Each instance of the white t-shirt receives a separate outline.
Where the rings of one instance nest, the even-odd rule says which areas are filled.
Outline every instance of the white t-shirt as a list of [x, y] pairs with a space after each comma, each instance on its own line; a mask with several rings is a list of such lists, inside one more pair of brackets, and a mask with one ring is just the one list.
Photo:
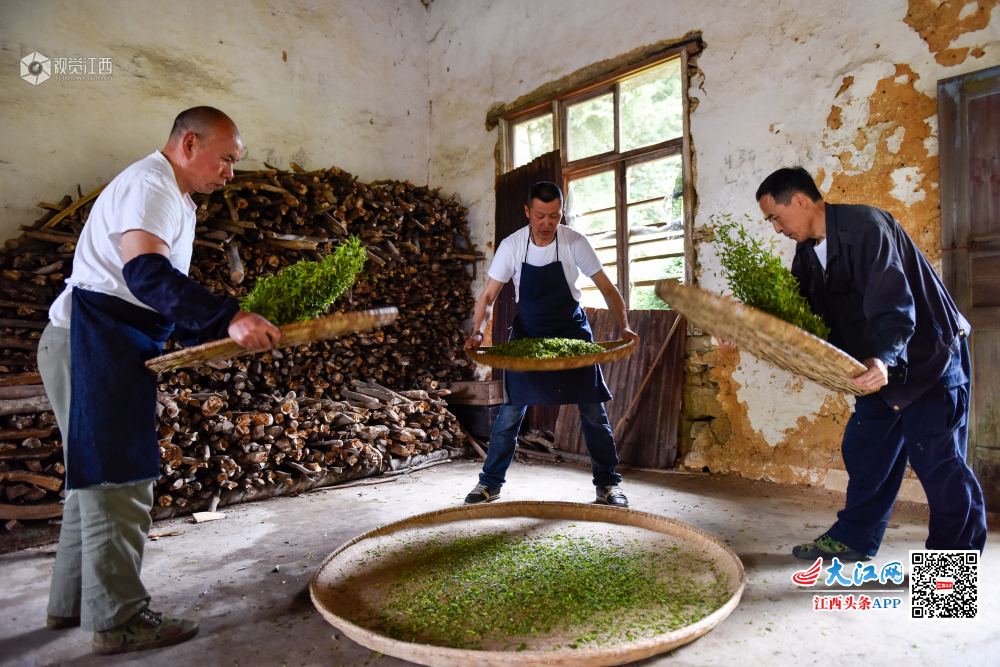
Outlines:
[[827, 262], [827, 241], [825, 237], [823, 240], [814, 245], [814, 251], [824, 271], [825, 271]]
[[488, 273], [490, 277], [502, 283], [513, 279], [515, 288], [515, 299], [519, 302], [519, 288], [522, 263], [526, 261], [530, 266], [544, 266], [556, 261], [558, 247], [558, 261], [561, 261], [566, 280], [574, 299], [580, 301], [582, 294], [579, 283], [602, 270], [601, 262], [589, 240], [582, 234], [561, 223], [557, 226], [556, 239], [545, 247], [539, 247], [529, 240], [530, 226], [526, 226], [504, 239], [497, 250]]
[[135, 305], [152, 310], [133, 296], [124, 281], [121, 257], [121, 237], [126, 231], [143, 230], [156, 236], [169, 245], [171, 265], [186, 276], [189, 271], [196, 225], [195, 204], [188, 194], [180, 192], [172, 167], [164, 155], [158, 151], [133, 164], [111, 181], [95, 202], [77, 245], [71, 275], [66, 281], [67, 287], [49, 308], [49, 315], [53, 326], [70, 328], [72, 302], [70, 286], [115, 296]]

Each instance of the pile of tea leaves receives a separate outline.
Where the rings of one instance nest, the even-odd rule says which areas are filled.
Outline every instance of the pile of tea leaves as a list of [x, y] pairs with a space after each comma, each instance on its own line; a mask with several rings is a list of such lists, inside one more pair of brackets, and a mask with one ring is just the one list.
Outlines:
[[532, 359], [554, 359], [601, 353], [606, 352], [605, 348], [597, 344], [577, 339], [555, 338], [526, 338], [512, 341], [491, 347], [488, 351], [489, 355], [515, 358]]
[[[400, 562], [400, 570], [383, 586], [382, 602], [362, 624], [392, 638], [455, 648], [486, 650], [552, 650], [560, 648], [593, 648], [632, 641], [685, 627], [720, 608], [729, 597], [727, 574], [716, 572], [714, 563], [697, 552], [671, 545], [658, 549], [636, 539], [615, 538], [605, 534], [576, 535], [571, 528], [548, 534], [498, 532], [465, 536], [449, 540], [428, 539], [418, 550], [406, 545], [410, 557]], [[373, 563], [386, 554], [368, 553]]]
[[749, 234], [743, 224], [733, 221], [730, 214], [715, 216], [710, 219], [715, 225], [714, 239], [717, 247], [717, 254], [722, 265], [722, 274], [732, 294], [742, 303], [779, 318], [825, 340], [829, 337], [830, 328], [819, 316], [813, 313], [805, 297], [800, 293], [798, 280], [784, 267], [774, 251], [775, 244], [772, 239], [769, 247]]
[[367, 252], [358, 238], [351, 236], [320, 262], [303, 260], [285, 268], [277, 275], [261, 278], [247, 295], [240, 300], [241, 309], [261, 315], [276, 325], [310, 320], [325, 314], [336, 299], [355, 282], [357, 274], [362, 270], [367, 259]]

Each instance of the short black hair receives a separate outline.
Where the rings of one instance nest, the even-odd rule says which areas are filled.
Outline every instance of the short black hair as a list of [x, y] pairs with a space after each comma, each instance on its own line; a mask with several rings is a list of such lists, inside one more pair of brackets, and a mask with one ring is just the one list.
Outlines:
[[221, 125], [229, 124], [235, 129], [235, 123], [223, 112], [215, 108], [207, 106], [198, 106], [183, 111], [176, 117], [170, 133], [170, 139], [179, 139], [189, 132], [193, 132], [200, 137], [205, 137]]
[[802, 193], [808, 197], [814, 202], [822, 200], [822, 196], [811, 175], [801, 166], [789, 168], [782, 168], [777, 170], [764, 179], [756, 192], [756, 199], [758, 203], [764, 195], [770, 195], [774, 198], [775, 202], [788, 207], [795, 193]]
[[537, 199], [544, 203], [549, 203], [558, 198], [560, 202], [560, 207], [565, 202], [561, 188], [553, 182], [543, 181], [537, 183], [530, 189], [526, 203], [529, 209], [533, 207], [534, 200]]

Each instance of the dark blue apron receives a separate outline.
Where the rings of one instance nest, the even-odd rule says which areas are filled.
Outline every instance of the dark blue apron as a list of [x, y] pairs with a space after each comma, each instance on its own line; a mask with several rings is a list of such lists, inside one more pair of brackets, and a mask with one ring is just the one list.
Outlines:
[[120, 484], [158, 478], [160, 474], [160, 460], [156, 429], [155, 405], [157, 376], [145, 367], [144, 362], [162, 353], [163, 345], [173, 329], [173, 323], [156, 312], [134, 305], [114, 296], [73, 288], [71, 322], [71, 392], [69, 433], [66, 437], [67, 467], [67, 488], [77, 489], [104, 484]]
[[[578, 339], [593, 342], [593, 335], [585, 313], [572, 294], [559, 259], [558, 230], [555, 237], [557, 258], [555, 262], [542, 266], [530, 266], [526, 260], [531, 241], [530, 231], [520, 275], [518, 313], [514, 319], [510, 340], [553, 337]], [[588, 367], [558, 371], [505, 372], [505, 400], [508, 405], [559, 405], [606, 402], [612, 399], [598, 365]]]

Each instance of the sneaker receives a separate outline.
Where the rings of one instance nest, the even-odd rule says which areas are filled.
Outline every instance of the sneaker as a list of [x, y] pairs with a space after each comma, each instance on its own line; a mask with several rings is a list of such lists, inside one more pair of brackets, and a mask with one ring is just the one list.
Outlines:
[[178, 644], [193, 638], [200, 629], [196, 621], [165, 617], [162, 613], [152, 612], [148, 607], [145, 607], [128, 620], [111, 629], [94, 633], [92, 651], [98, 654], [114, 654], [146, 650]]
[[627, 498], [618, 485], [614, 485], [605, 487], [601, 486], [596, 487], [596, 503], [605, 504], [617, 507], [622, 507], [627, 508], [629, 505]]
[[465, 504], [475, 504], [492, 501], [496, 499], [500, 496], [500, 487], [492, 487], [481, 484], [477, 484], [475, 488], [465, 498]]
[[793, 547], [792, 552], [795, 557], [807, 560], [814, 560], [821, 557], [826, 558], [836, 557], [845, 562], [854, 561], [867, 561], [871, 559], [867, 556], [855, 551], [846, 545], [825, 534], [812, 542]]
[[81, 621], [80, 616], [65, 617], [49, 615], [48, 614], [46, 623], [47, 627], [52, 630], [60, 630], [78, 627], [81, 625]]

